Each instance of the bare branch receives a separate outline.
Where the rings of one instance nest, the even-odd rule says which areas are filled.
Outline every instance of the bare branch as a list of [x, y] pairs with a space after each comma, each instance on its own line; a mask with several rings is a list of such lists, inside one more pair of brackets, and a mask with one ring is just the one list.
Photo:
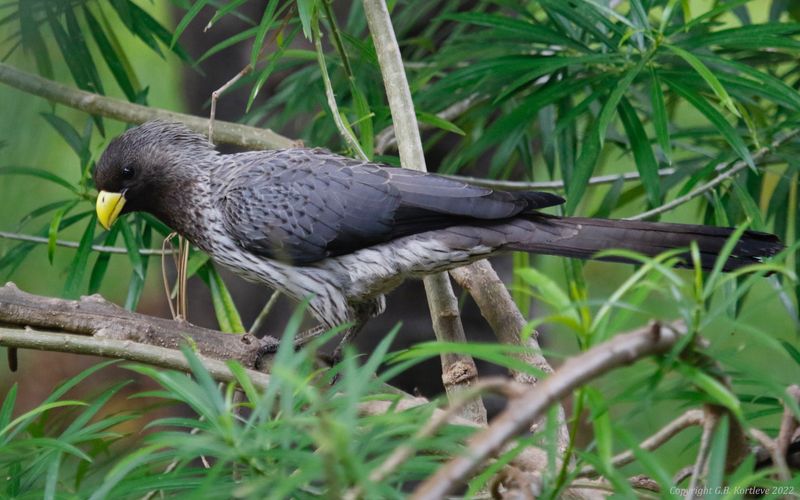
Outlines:
[[[121, 100], [79, 90], [17, 69], [5, 63], [0, 63], [0, 82], [30, 94], [42, 97], [52, 102], [59, 103], [94, 115], [106, 117], [128, 123], [140, 124], [153, 119], [159, 119], [184, 123], [189, 128], [199, 133], [208, 133], [209, 120], [199, 117], [131, 103]], [[297, 142], [268, 129], [257, 128], [230, 122], [215, 121], [214, 142], [235, 145], [251, 149], [265, 149], [288, 148], [295, 146]]]
[[[30, 328], [14, 329], [0, 327], [0, 345], [10, 348], [20, 348], [92, 355], [145, 363], [153, 366], [187, 372], [191, 372], [191, 367], [181, 351], [171, 348], [110, 338], [84, 336], [67, 333], [58, 333], [35, 330]], [[224, 361], [199, 356], [202, 363], [214, 379], [220, 382], [235, 382], [236, 378]], [[255, 386], [264, 389], [269, 385], [270, 375], [246, 368], [246, 373]]]
[[344, 123], [340, 114], [328, 72], [321, 43], [321, 33], [318, 20], [316, 18], [312, 24], [313, 32], [313, 40], [324, 86], [328, 105], [330, 109], [331, 116], [340, 134], [351, 148], [355, 151], [360, 159], [365, 160], [369, 160], [358, 142], [358, 141]]
[[[423, 171], [427, 171], [422, 144], [410, 91], [406, 77], [400, 52], [387, 6], [383, 0], [362, 0], [370, 32], [375, 46], [393, 121], [402, 167]], [[458, 314], [457, 303], [447, 273], [441, 273], [425, 277], [424, 282], [434, 328], [437, 338], [444, 341], [465, 342], [464, 330]], [[452, 372], [458, 371], [459, 375], [455, 379], [468, 385], [477, 373], [473, 360], [469, 357], [461, 357], [459, 361], [442, 355], [443, 377], [451, 377]], [[479, 406], [471, 408], [471, 417], [486, 422], [486, 413], [481, 401]]]
[[[684, 430], [690, 427], [704, 424], [705, 417], [704, 412], [698, 409], [691, 409], [686, 412], [663, 427], [650, 437], [641, 442], [639, 448], [646, 451], [652, 451], [658, 448]], [[633, 452], [629, 450], [612, 457], [612, 465], [617, 468], [631, 463], [635, 458]], [[593, 476], [597, 475], [597, 471], [592, 467], [586, 467], [579, 472], [579, 477]]]
[[[450, 273], [459, 285], [469, 292], [500, 342], [510, 345], [524, 345], [530, 349], [526, 352], [518, 355], [519, 359], [547, 374], [552, 373], [552, 367], [541, 353], [541, 348], [538, 341], [538, 332], [533, 332], [524, 344], [522, 340], [522, 334], [527, 324], [505, 285], [487, 260], [480, 260], [468, 266], [451, 270]], [[559, 423], [559, 440], [562, 448], [566, 446], [569, 437], [563, 408], [559, 405], [558, 415]], [[512, 377], [519, 383], [534, 385], [539, 381], [535, 376], [516, 370], [511, 370]], [[538, 422], [533, 424], [532, 431], [536, 430]]]
[[679, 333], [668, 329], [661, 329], [656, 325], [652, 328], [620, 335], [579, 355], [570, 358], [550, 376], [521, 396], [510, 401], [505, 411], [493, 420], [488, 428], [472, 437], [468, 444], [470, 452], [452, 459], [418, 487], [412, 497], [416, 499], [436, 499], [441, 498], [458, 486], [488, 458], [498, 451], [507, 442], [537, 419], [541, 418], [546, 410], [578, 387], [610, 371], [648, 356], [665, 352], [671, 348], [680, 337]]
[[711, 439], [719, 421], [720, 417], [720, 410], [707, 404], [706, 408], [700, 445], [694, 465], [692, 469], [690, 482], [685, 497], [686, 500], [693, 500], [699, 484], [700, 478], [704, 472], [710, 451]]
[[[709, 191], [747, 167], [748, 163], [743, 160], [738, 160], [712, 180], [694, 189], [688, 193], [660, 206], [628, 218], [625, 220], [641, 220], [650, 218], [654, 216], [671, 210]], [[800, 134], [800, 129], [796, 128], [776, 139], [768, 146], [763, 147], [751, 157], [756, 162], [788, 141], [796, 137]]]
[[[130, 312], [96, 295], [84, 297], [79, 301], [37, 296], [21, 291], [11, 282], [0, 288], [0, 324], [47, 329], [124, 342], [145, 344], [175, 350], [188, 341], [196, 352], [208, 358], [224, 361], [234, 358], [247, 368], [254, 368], [261, 354], [267, 349], [276, 347], [278, 341], [271, 337], [259, 339], [249, 335], [230, 335], [196, 326], [183, 321], [174, 321]], [[90, 352], [83, 352], [89, 354], [102, 354]]]
[[[461, 115], [473, 105], [481, 99], [476, 93], [464, 99], [455, 103], [439, 113], [436, 114], [437, 117], [449, 121]], [[375, 136], [375, 151], [379, 154], [384, 154], [386, 150], [397, 143], [394, 128], [390, 125]], [[419, 126], [420, 130], [433, 128], [433, 124], [421, 123]]]

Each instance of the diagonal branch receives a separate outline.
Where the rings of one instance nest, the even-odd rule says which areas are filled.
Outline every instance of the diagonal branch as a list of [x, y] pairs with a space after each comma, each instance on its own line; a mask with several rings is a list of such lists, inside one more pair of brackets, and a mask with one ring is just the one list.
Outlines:
[[[688, 193], [660, 206], [625, 219], [628, 220], [643, 220], [671, 210], [690, 201], [699, 196], [713, 189], [724, 181], [733, 177], [749, 165], [743, 160], [738, 160], [710, 181], [694, 189]], [[776, 139], [768, 146], [763, 147], [752, 156], [753, 161], [757, 161], [789, 141], [800, 135], [800, 127], [782, 135]]]
[[504, 412], [494, 419], [488, 428], [472, 437], [468, 444], [469, 453], [453, 458], [417, 488], [412, 497], [417, 500], [442, 498], [461, 484], [489, 458], [534, 421], [542, 417], [548, 408], [582, 385], [608, 372], [646, 357], [666, 352], [677, 342], [681, 335], [676, 331], [656, 326], [617, 336], [612, 339], [568, 360], [549, 377], [517, 398], [510, 401]]
[[[0, 63], [0, 82], [28, 93], [95, 115], [107, 117], [128, 123], [137, 124], [156, 119], [181, 122], [198, 133], [207, 133], [210, 120], [201, 117], [144, 106], [117, 99], [83, 91], [17, 69], [5, 63]], [[230, 144], [252, 149], [266, 149], [287, 148], [295, 146], [297, 142], [268, 129], [252, 127], [230, 122], [216, 121], [213, 139], [215, 143]]]

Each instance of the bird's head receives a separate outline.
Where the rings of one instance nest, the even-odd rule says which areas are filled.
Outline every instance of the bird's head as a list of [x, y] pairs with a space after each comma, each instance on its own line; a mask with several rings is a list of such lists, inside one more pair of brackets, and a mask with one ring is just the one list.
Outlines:
[[99, 192], [96, 204], [98, 220], [107, 230], [121, 214], [137, 211], [145, 211], [158, 216], [202, 175], [202, 166], [211, 155], [216, 155], [212, 145], [201, 135], [193, 132], [181, 124], [159, 121], [151, 121], [127, 131], [110, 142], [97, 164], [94, 173], [94, 183]]

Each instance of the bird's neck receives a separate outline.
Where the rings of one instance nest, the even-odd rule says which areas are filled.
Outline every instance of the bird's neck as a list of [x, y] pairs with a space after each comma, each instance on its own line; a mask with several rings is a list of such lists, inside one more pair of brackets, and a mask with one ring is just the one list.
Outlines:
[[150, 209], [151, 213], [172, 229], [188, 239], [195, 244], [205, 238], [206, 219], [213, 208], [210, 204], [213, 199], [211, 178], [214, 174], [212, 163], [208, 166], [196, 164], [185, 171], [186, 175], [174, 178], [171, 182], [163, 184], [170, 187], [168, 192], [158, 193], [153, 193], [152, 199], [158, 200], [157, 204]]

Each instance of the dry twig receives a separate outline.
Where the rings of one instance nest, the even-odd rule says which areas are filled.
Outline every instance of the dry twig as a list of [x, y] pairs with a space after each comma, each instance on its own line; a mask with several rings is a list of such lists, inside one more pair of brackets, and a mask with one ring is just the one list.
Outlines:
[[487, 429], [473, 436], [468, 443], [470, 453], [453, 458], [417, 488], [412, 496], [416, 499], [438, 499], [447, 494], [460, 484], [486, 460], [517, 434], [543, 415], [548, 408], [580, 386], [607, 372], [645, 357], [665, 352], [676, 343], [680, 335], [670, 329], [650, 328], [616, 336], [612, 339], [568, 360], [549, 377], [527, 391], [520, 397], [510, 401], [505, 411], [493, 420]]

